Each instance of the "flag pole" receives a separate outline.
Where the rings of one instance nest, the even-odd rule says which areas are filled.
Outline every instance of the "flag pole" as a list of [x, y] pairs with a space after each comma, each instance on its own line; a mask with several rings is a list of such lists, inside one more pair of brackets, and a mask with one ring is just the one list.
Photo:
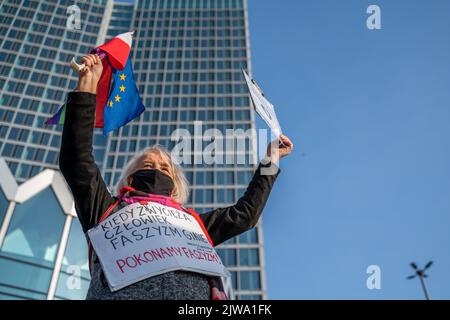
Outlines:
[[416, 277], [416, 276], [419, 277], [421, 284], [425, 297], [426, 300], [430, 300], [430, 296], [426, 285], [425, 278], [429, 276], [425, 274], [425, 271], [429, 268], [430, 268], [433, 263], [433, 261], [429, 261], [425, 266], [423, 269], [419, 269], [416, 263], [412, 262], [411, 264], [410, 262], [411, 267], [415, 270], [415, 274], [407, 277], [407, 279], [412, 279]]

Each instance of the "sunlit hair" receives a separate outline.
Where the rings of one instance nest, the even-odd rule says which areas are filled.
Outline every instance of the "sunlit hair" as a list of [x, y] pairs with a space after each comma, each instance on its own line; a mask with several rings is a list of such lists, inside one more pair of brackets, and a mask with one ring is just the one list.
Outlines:
[[159, 145], [156, 145], [149, 147], [138, 153], [130, 160], [124, 169], [118, 183], [115, 188], [117, 194], [119, 194], [120, 189], [124, 186], [128, 185], [128, 177], [139, 169], [138, 167], [140, 160], [148, 154], [153, 152], [158, 153], [163, 161], [169, 165], [169, 169], [173, 174], [174, 189], [171, 196], [173, 200], [181, 204], [185, 204], [187, 201], [189, 196], [188, 181], [185, 176], [180, 166], [173, 161], [171, 157], [170, 152], [165, 148]]

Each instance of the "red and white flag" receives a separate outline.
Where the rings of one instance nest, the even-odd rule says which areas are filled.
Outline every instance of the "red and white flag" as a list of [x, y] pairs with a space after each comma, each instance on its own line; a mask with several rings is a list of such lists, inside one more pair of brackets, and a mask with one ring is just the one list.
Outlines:
[[100, 50], [106, 53], [109, 59], [111, 64], [114, 69], [123, 70], [126, 65], [131, 47], [132, 41], [132, 37], [133, 31], [121, 34], [120, 34], [111, 40], [93, 50]]

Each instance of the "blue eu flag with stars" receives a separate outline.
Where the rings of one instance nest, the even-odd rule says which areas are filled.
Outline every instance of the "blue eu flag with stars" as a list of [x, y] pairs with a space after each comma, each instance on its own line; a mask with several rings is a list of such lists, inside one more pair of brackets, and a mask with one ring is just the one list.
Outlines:
[[112, 88], [106, 105], [104, 109], [104, 123], [103, 134], [106, 135], [110, 132], [123, 126], [141, 114], [145, 109], [145, 108], [140, 98], [133, 74], [131, 59], [129, 56], [125, 68], [121, 70], [114, 69], [112, 79], [113, 79]]

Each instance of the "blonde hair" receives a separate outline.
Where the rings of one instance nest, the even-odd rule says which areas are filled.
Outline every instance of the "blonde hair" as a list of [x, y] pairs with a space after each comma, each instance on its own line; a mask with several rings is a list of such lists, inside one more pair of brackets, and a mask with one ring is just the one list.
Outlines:
[[170, 153], [167, 149], [162, 146], [158, 145], [154, 145], [141, 151], [134, 156], [128, 163], [124, 169], [118, 183], [115, 188], [117, 194], [119, 194], [121, 187], [128, 185], [128, 177], [132, 174], [139, 169], [138, 166], [140, 159], [150, 153], [155, 152], [159, 154], [163, 161], [167, 163], [172, 171], [173, 175], [174, 189], [171, 195], [172, 199], [181, 204], [185, 204], [188, 200], [189, 194], [188, 181], [185, 176], [181, 167], [173, 161]]

